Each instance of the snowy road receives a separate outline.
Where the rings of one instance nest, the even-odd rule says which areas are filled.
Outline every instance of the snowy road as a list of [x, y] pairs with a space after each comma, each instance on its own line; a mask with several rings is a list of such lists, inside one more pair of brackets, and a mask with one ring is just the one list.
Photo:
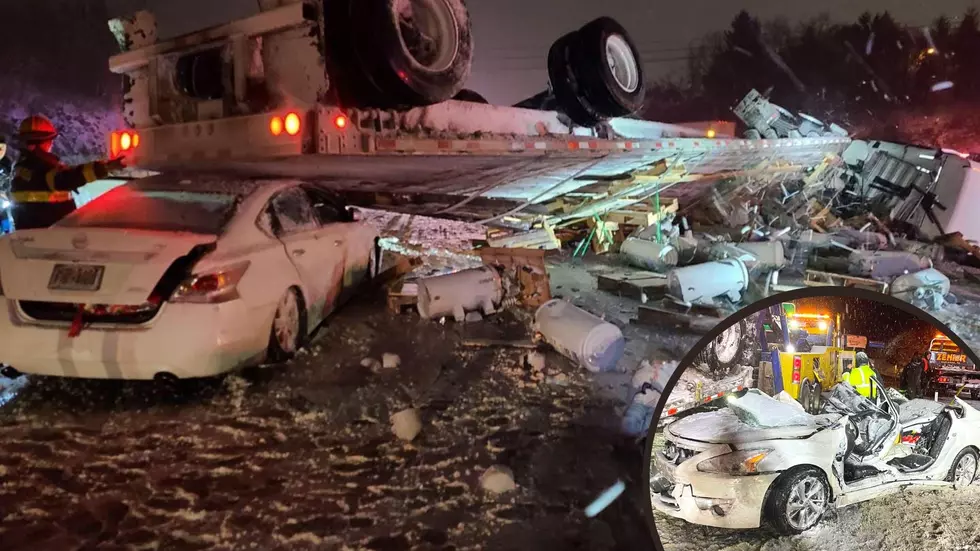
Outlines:
[[826, 519], [815, 528], [798, 536], [781, 537], [762, 530], [734, 531], [702, 527], [658, 514], [655, 520], [665, 551], [920, 551], [924, 550], [971, 551], [980, 548], [980, 526], [976, 521], [977, 507], [980, 502], [980, 485], [975, 484], [966, 490], [913, 491], [868, 502], [838, 511], [836, 515]]
[[[652, 544], [635, 489], [641, 477], [642, 449], [618, 434], [619, 412], [589, 373], [549, 351], [544, 372], [522, 366], [522, 349], [501, 347], [469, 348], [460, 345], [464, 338], [527, 338], [525, 325], [505, 313], [470, 326], [419, 321], [417, 315], [390, 316], [380, 296], [351, 303], [316, 338], [312, 350], [289, 365], [252, 371], [167, 392], [148, 384], [21, 378], [0, 401], [0, 549], [58, 551], [104, 541], [104, 549], [375, 549], [379, 550], [546, 549], [646, 549]], [[421, 410], [423, 433], [412, 444], [399, 441], [390, 432], [388, 415], [411, 405]], [[498, 498], [480, 490], [479, 475], [496, 463], [513, 470], [518, 490]], [[596, 518], [586, 518], [582, 509], [619, 478], [631, 489]], [[373, 372], [359, 364], [364, 357], [378, 358], [387, 351], [402, 357], [400, 368]], [[631, 339], [631, 363], [648, 348], [644, 339]], [[557, 276], [556, 284], [577, 287], [580, 276]]]

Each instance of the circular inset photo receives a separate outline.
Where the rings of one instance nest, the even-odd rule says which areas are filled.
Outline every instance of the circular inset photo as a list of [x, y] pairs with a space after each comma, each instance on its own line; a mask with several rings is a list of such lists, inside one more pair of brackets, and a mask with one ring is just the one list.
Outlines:
[[875, 293], [838, 288], [785, 293], [751, 306], [727, 319], [686, 356], [665, 387], [646, 441], [650, 512], [655, 533], [664, 550], [797, 550], [820, 551], [942, 549], [976, 549], [980, 530], [975, 520], [980, 484], [976, 484], [980, 454], [980, 378], [976, 354], [944, 325], [915, 307]]

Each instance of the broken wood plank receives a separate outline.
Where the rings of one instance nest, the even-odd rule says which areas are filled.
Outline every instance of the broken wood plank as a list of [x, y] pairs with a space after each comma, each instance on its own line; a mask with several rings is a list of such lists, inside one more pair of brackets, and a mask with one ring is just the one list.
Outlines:
[[882, 293], [886, 293], [889, 287], [889, 283], [876, 280], [854, 276], [811, 270], [806, 270], [805, 274], [804, 285], [809, 286], [838, 286], [860, 288], [874, 291]]
[[626, 297], [644, 303], [650, 300], [663, 298], [666, 294], [667, 280], [664, 276], [651, 272], [638, 272], [634, 274], [614, 273], [597, 275], [597, 286], [599, 290]]
[[466, 347], [475, 347], [479, 348], [494, 347], [506, 347], [526, 349], [535, 349], [539, 346], [531, 340], [509, 340], [495, 339], [473, 338], [468, 338], [461, 341], [461, 344]]
[[721, 318], [692, 314], [685, 314], [653, 306], [640, 306], [637, 312], [638, 316], [635, 322], [642, 325], [671, 328], [679, 328], [702, 334], [708, 332], [720, 322]]

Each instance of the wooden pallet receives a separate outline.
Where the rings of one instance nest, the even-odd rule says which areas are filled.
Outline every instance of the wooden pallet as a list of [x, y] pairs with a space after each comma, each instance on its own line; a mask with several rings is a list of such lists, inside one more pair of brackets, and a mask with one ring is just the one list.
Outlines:
[[643, 305], [638, 308], [638, 316], [635, 322], [642, 325], [685, 329], [698, 333], [707, 333], [726, 317], [728, 312], [713, 307], [696, 305], [689, 308], [684, 308], [668, 300], [664, 300], [655, 305]]
[[418, 291], [417, 284], [413, 283], [397, 282], [388, 287], [387, 298], [387, 306], [390, 311], [396, 314], [400, 314], [407, 308], [416, 308], [418, 301]]
[[841, 274], [811, 270], [806, 270], [804, 281], [804, 285], [811, 287], [818, 286], [838, 286], [859, 288], [883, 293], [887, 292], [889, 285], [888, 283], [872, 279], [865, 278]]
[[665, 276], [654, 272], [624, 270], [606, 274], [602, 274], [597, 277], [597, 286], [599, 290], [626, 297], [645, 303], [651, 300], [659, 300], [665, 296], [667, 287], [667, 280]]

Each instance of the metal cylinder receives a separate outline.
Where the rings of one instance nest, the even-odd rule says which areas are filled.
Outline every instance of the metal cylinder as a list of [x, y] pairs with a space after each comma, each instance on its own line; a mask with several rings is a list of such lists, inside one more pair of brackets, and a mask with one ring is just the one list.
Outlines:
[[575, 361], [590, 371], [595, 372], [613, 371], [625, 351], [625, 339], [619, 328], [561, 299], [554, 299], [540, 306], [535, 314], [534, 327], [547, 343], [563, 355]]
[[465, 270], [449, 274], [418, 280], [418, 311], [423, 318], [432, 319], [451, 315], [458, 321], [463, 321], [467, 312], [476, 310], [488, 315], [494, 313], [503, 296], [501, 279], [496, 270], [487, 266]]
[[926, 289], [943, 297], [949, 295], [951, 284], [949, 278], [939, 271], [933, 268], [930, 268], [897, 277], [890, 285], [890, 294], [897, 297], [907, 300], [911, 299], [915, 294], [916, 290], [921, 289]]
[[743, 262], [737, 259], [727, 259], [673, 269], [668, 274], [668, 290], [671, 296], [685, 303], [692, 303], [708, 301], [723, 294], [735, 302], [741, 301], [741, 293], [747, 288], [749, 279], [747, 268]]
[[786, 259], [783, 244], [779, 241], [762, 241], [758, 242], [728, 243], [719, 243], [713, 246], [710, 253], [712, 257], [719, 260], [729, 258], [736, 258], [743, 261], [750, 268], [758, 267], [769, 268], [780, 268], [786, 266]]
[[677, 250], [671, 244], [645, 240], [633, 237], [625, 239], [621, 246], [620, 252], [625, 255], [630, 263], [639, 268], [656, 271], [664, 271], [677, 265], [679, 257]]

